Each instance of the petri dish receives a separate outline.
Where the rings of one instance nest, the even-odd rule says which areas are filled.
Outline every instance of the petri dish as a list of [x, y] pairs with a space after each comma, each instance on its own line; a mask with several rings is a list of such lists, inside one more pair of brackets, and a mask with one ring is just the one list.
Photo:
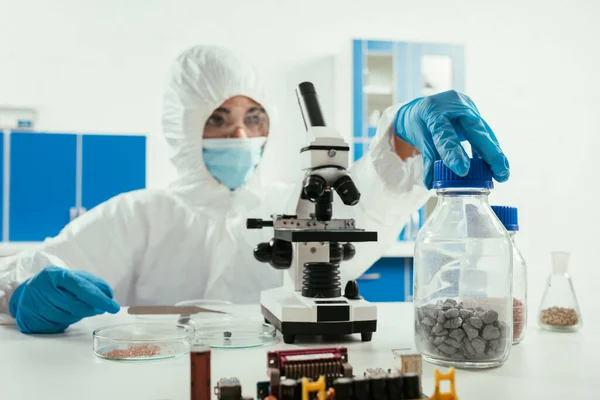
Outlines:
[[93, 351], [99, 357], [106, 359], [122, 361], [141, 361], [166, 359], [188, 354], [194, 339], [195, 330], [192, 326], [186, 325], [166, 323], [132, 323], [99, 328], [93, 332]]
[[269, 324], [249, 321], [232, 321], [219, 324], [206, 325], [205, 327], [197, 326], [195, 336], [195, 344], [207, 345], [213, 348], [243, 348], [256, 347], [270, 344], [275, 341], [276, 333], [275, 327]]

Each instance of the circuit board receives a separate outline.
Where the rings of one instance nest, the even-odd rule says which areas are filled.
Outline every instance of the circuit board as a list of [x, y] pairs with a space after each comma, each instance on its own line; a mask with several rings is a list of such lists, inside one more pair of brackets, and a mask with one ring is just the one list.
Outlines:
[[[267, 353], [267, 362], [268, 380], [258, 382], [256, 386], [256, 400], [411, 400], [429, 398], [421, 393], [421, 357], [417, 354], [408, 354], [402, 357], [402, 369], [395, 371], [378, 368], [369, 368], [361, 376], [354, 376], [352, 367], [348, 361], [348, 351], [345, 347], [330, 348], [276, 351]], [[219, 400], [250, 400], [252, 397], [243, 397], [241, 385], [237, 378], [222, 378], [214, 389]]]

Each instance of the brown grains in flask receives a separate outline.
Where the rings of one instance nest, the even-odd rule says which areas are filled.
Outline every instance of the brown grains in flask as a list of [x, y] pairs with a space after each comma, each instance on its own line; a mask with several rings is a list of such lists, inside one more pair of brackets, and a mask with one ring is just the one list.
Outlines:
[[523, 331], [526, 321], [525, 308], [524, 304], [519, 300], [513, 297], [513, 339], [515, 340], [519, 338]]
[[114, 349], [102, 354], [102, 356], [109, 358], [116, 359], [144, 358], [156, 356], [160, 353], [160, 347], [156, 345], [139, 345], [137, 346], [132, 346], [126, 349]]
[[554, 307], [550, 307], [552, 308], [547, 308], [541, 311], [540, 316], [540, 323], [553, 326], [560, 326], [564, 327], [577, 325], [579, 321], [577, 310], [572, 308]]

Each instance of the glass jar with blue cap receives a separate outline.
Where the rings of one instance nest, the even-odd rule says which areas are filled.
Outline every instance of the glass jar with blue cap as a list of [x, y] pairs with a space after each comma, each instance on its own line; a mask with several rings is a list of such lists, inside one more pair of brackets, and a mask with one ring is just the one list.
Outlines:
[[481, 158], [472, 158], [468, 174], [462, 177], [455, 174], [440, 161], [435, 161], [433, 187], [437, 190], [438, 200], [436, 207], [420, 231], [415, 244], [414, 273], [415, 339], [417, 349], [427, 361], [435, 364], [460, 368], [489, 368], [501, 365], [507, 360], [511, 350], [513, 333], [513, 298], [512, 294], [513, 246], [508, 233], [489, 205], [488, 196], [493, 188], [492, 170]]
[[514, 207], [493, 205], [492, 209], [509, 233], [513, 246], [513, 345], [519, 343], [523, 340], [527, 326], [527, 317], [528, 319], [527, 306], [528, 302], [527, 297], [527, 267], [523, 256], [515, 242], [515, 234], [519, 231], [518, 214], [518, 209]]

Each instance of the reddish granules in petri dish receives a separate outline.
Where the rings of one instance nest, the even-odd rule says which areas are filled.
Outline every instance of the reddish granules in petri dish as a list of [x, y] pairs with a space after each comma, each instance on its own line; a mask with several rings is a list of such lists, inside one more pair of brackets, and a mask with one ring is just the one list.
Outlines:
[[156, 345], [140, 345], [136, 346], [133, 346], [126, 349], [115, 349], [102, 354], [104, 357], [116, 359], [124, 359], [135, 358], [150, 357], [157, 356], [160, 352], [161, 348]]
[[526, 321], [525, 309], [524, 304], [519, 300], [513, 297], [513, 336], [514, 340], [518, 339], [521, 335], [523, 331]]

